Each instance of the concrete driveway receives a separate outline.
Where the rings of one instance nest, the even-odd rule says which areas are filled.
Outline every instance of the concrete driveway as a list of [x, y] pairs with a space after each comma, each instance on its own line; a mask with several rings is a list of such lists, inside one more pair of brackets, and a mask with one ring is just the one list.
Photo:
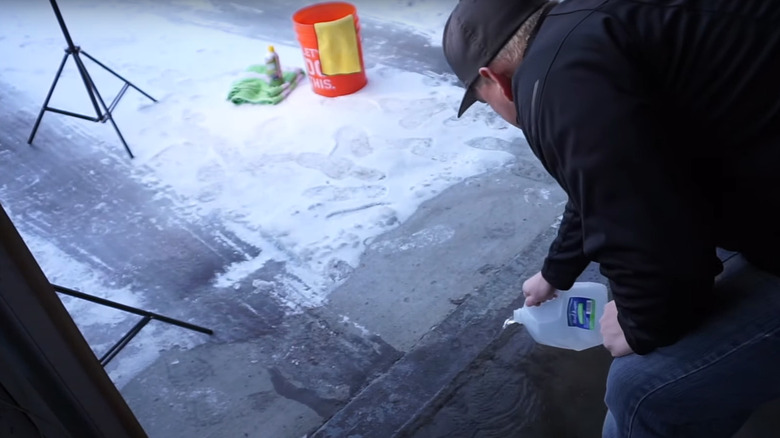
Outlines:
[[[578, 353], [536, 346], [520, 326], [502, 330], [502, 323], [519, 304], [520, 283], [539, 269], [566, 197], [534, 159], [520, 133], [507, 130], [487, 109], [477, 109], [460, 121], [445, 116], [447, 123], [472, 123], [474, 139], [468, 146], [507, 153], [510, 159], [453, 184], [367, 242], [358, 265], [334, 271], [339, 284], [320, 302], [290, 311], [283, 301], [276, 278], [302, 282], [285, 263], [264, 263], [225, 287], [214, 287], [213, 276], [264, 251], [217, 215], [196, 217], [179, 207], [177, 195], [142, 182], [147, 168], [129, 160], [117, 145], [94, 133], [109, 127], [87, 124], [77, 129], [48, 114], [33, 147], [24, 144], [46, 89], [26, 90], [6, 79], [26, 67], [22, 57], [0, 68], [0, 141], [0, 199], [39, 260], [77, 260], [79, 272], [49, 272], [51, 279], [85, 279], [92, 292], [212, 328], [216, 333], [210, 337], [154, 322], [106, 368], [151, 437], [268, 438], [335, 437], [598, 437], [605, 408], [601, 401], [609, 357], [601, 348]], [[382, 66], [419, 75], [442, 86], [455, 83], [442, 57], [436, 34], [456, 1], [356, 1], [363, 28], [364, 54], [368, 70]], [[167, 25], [193, 26], [293, 48], [296, 44], [289, 17], [303, 1], [184, 1], [135, 3]], [[70, 300], [67, 305], [98, 355], [135, 322], [124, 315], [96, 320], [91, 306]], [[583, 279], [604, 281], [592, 266]], [[84, 12], [88, 2], [75, 0], [70, 10]], [[51, 13], [44, 9], [24, 12], [38, 18]], [[52, 76], [58, 60], [54, 57], [46, 77]], [[134, 2], [116, 1], [117, 9]], [[424, 107], [413, 114], [424, 117]]]

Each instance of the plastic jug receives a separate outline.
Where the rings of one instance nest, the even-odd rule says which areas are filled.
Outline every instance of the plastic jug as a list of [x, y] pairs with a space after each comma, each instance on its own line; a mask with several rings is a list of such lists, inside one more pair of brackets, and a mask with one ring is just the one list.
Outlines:
[[600, 319], [603, 314], [605, 305], [608, 301], [607, 287], [599, 283], [589, 282], [577, 282], [567, 291], [558, 291], [558, 298], [546, 302], [537, 307], [522, 307], [515, 310], [512, 318], [506, 321], [505, 326], [512, 323], [519, 323], [524, 325], [531, 336], [537, 343], [555, 347], [579, 351], [600, 345], [604, 342], [600, 332]]

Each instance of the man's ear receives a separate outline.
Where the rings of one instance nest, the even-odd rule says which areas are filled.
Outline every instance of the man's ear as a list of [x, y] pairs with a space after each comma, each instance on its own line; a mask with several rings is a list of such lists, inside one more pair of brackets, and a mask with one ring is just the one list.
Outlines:
[[483, 67], [479, 69], [479, 75], [485, 78], [497, 83], [500, 87], [504, 95], [508, 100], [513, 102], [514, 99], [512, 87], [512, 82], [511, 78], [498, 72], [494, 70], [489, 67]]

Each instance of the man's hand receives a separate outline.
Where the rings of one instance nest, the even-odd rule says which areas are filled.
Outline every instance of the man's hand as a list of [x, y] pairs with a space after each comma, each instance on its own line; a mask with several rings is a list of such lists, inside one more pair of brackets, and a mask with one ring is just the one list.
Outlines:
[[610, 300], [605, 307], [604, 313], [600, 320], [601, 332], [603, 339], [603, 343], [607, 350], [611, 353], [613, 357], [619, 357], [634, 353], [627, 342], [623, 331], [617, 319], [618, 313], [615, 302]]
[[524, 282], [522, 288], [523, 293], [526, 298], [525, 302], [525, 306], [538, 306], [544, 302], [557, 297], [557, 290], [545, 280], [540, 272]]

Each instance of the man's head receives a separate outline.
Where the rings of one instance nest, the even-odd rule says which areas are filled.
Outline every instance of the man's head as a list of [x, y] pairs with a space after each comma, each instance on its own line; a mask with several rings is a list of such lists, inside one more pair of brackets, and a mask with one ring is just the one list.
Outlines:
[[510, 123], [517, 125], [517, 112], [513, 102], [512, 87], [512, 76], [522, 58], [528, 39], [536, 24], [548, 0], [460, 0], [447, 21], [444, 32], [443, 45], [445, 56], [450, 66], [467, 89], [458, 112], [459, 117], [476, 101], [487, 103], [500, 115]]

